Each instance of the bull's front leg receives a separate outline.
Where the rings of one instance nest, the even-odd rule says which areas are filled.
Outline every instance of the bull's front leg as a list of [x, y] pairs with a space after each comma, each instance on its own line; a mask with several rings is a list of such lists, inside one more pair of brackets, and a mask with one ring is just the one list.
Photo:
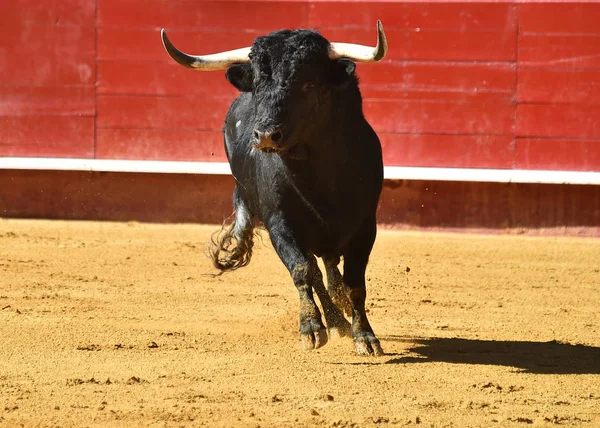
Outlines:
[[282, 261], [287, 268], [299, 293], [300, 305], [300, 324], [299, 328], [302, 345], [305, 349], [315, 349], [324, 346], [328, 339], [327, 332], [323, 324], [320, 312], [314, 300], [312, 285], [315, 275], [314, 268], [316, 264], [314, 257], [304, 253], [299, 247], [296, 238], [282, 217], [275, 215], [269, 219], [267, 227], [275, 250]]

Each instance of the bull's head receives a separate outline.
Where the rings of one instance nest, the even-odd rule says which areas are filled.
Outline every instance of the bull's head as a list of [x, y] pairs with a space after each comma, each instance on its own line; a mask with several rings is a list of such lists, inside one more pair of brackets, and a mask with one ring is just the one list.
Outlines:
[[308, 30], [281, 30], [256, 39], [253, 46], [210, 55], [194, 56], [183, 53], [172, 45], [163, 29], [161, 33], [165, 49], [174, 60], [185, 67], [201, 71], [209, 71], [227, 69], [226, 75], [229, 82], [242, 92], [252, 92], [255, 112], [254, 121], [251, 125], [255, 147], [267, 151], [281, 151], [289, 148], [301, 140], [314, 139], [316, 135], [307, 135], [312, 130], [319, 129], [319, 124], [329, 121], [335, 110], [348, 103], [347, 99], [336, 95], [342, 93], [350, 94], [356, 98], [357, 108], [361, 111], [360, 95], [358, 89], [354, 62], [379, 62], [387, 53], [387, 43], [381, 22], [377, 21], [378, 40], [375, 47], [346, 43], [330, 43], [317, 32]]

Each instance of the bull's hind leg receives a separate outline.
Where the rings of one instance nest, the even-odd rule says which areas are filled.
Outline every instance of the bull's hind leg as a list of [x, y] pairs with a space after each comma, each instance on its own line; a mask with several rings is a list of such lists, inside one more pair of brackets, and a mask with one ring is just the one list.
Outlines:
[[317, 267], [313, 257], [301, 251], [294, 235], [281, 215], [274, 214], [269, 220], [266, 225], [275, 250], [290, 273], [299, 293], [300, 303], [300, 333], [302, 344], [305, 349], [314, 349], [324, 346], [327, 342], [328, 338], [326, 330], [321, 318], [321, 314], [316, 304], [312, 293], [314, 280], [316, 273], [314, 268]]
[[[316, 292], [322, 306], [330, 337], [336, 337], [349, 336], [351, 333], [351, 327], [336, 304], [332, 299], [332, 297], [326, 288], [323, 282], [323, 277], [317, 263], [316, 258], [311, 257], [311, 270], [313, 274], [311, 285]], [[343, 282], [338, 270], [339, 277], [343, 287]]]
[[347, 292], [352, 304], [352, 335], [355, 345], [356, 352], [360, 355], [383, 355], [383, 351], [380, 344], [373, 331], [367, 317], [365, 310], [366, 291], [365, 274], [369, 256], [376, 236], [376, 223], [374, 217], [363, 224], [360, 231], [353, 239], [344, 255], [344, 283], [348, 288]]
[[350, 317], [352, 314], [352, 306], [347, 294], [345, 285], [344, 285], [342, 276], [337, 268], [340, 260], [338, 256], [333, 258], [322, 258], [325, 266], [327, 279], [327, 289], [331, 298], [336, 306], [343, 311], [345, 315]]

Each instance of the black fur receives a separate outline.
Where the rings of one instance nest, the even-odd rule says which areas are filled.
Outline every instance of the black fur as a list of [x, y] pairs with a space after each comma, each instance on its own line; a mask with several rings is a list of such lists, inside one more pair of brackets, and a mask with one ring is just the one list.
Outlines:
[[[301, 301], [300, 330], [306, 348], [323, 346], [327, 339], [323, 335], [324, 327], [312, 293], [314, 288], [321, 301], [328, 326], [347, 333], [349, 325], [324, 288], [321, 273], [317, 267], [315, 255], [326, 260], [327, 278], [336, 278], [335, 290], [331, 290], [336, 303], [349, 309], [352, 315], [351, 331], [359, 354], [382, 354], [381, 348], [365, 315], [365, 271], [376, 233], [376, 211], [383, 181], [383, 169], [381, 149], [378, 137], [363, 116], [361, 99], [354, 63], [348, 59], [331, 60], [328, 56], [329, 42], [316, 32], [307, 30], [282, 30], [257, 39], [252, 45], [251, 63], [229, 67], [226, 74], [228, 80], [243, 93], [232, 104], [227, 115], [224, 128], [226, 153], [236, 182], [234, 208], [238, 210], [240, 205], [265, 226], [277, 253], [289, 271], [299, 292]], [[283, 136], [271, 150], [263, 151], [255, 148], [255, 130], [280, 130]], [[217, 243], [213, 250], [215, 264], [222, 269], [248, 264], [250, 255], [228, 248], [237, 260], [222, 260], [223, 252]], [[339, 273], [337, 266], [341, 256], [344, 261], [343, 278]], [[233, 227], [222, 241], [230, 247]], [[248, 242], [242, 242], [242, 248], [253, 248]], [[252, 240], [250, 228], [244, 239]]]

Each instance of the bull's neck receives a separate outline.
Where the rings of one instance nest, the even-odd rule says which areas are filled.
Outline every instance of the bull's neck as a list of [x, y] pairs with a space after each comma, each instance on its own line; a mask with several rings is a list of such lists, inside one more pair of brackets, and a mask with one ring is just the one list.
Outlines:
[[291, 149], [289, 153], [282, 156], [282, 160], [289, 170], [295, 174], [318, 181], [324, 179], [330, 180], [334, 177], [339, 166], [347, 162], [348, 158], [352, 156], [356, 144], [360, 144], [355, 134], [362, 127], [367, 125], [364, 117], [360, 114], [350, 120], [336, 120], [328, 123], [327, 126], [315, 128], [313, 132]]
[[289, 169], [305, 171], [307, 169], [322, 173], [335, 169], [342, 159], [351, 154], [353, 150], [352, 146], [358, 143], [357, 138], [357, 132], [368, 126], [362, 111], [362, 101], [359, 89], [356, 85], [354, 88], [348, 88], [332, 95], [332, 104], [318, 113], [318, 119], [314, 121], [306, 128], [302, 140], [290, 151], [289, 155], [282, 157]]

